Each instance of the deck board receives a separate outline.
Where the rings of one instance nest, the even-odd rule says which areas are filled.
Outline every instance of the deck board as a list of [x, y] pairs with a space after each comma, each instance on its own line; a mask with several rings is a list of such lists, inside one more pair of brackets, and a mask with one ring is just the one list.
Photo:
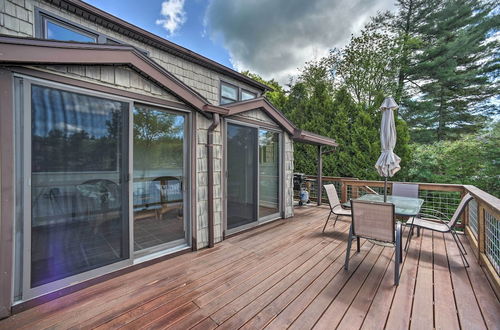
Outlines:
[[328, 207], [305, 207], [296, 209], [294, 218], [277, 221], [229, 238], [213, 248], [185, 254], [121, 276], [49, 302], [0, 321], [0, 329], [24, 328], [29, 329], [57, 328], [62, 329], [74, 327], [86, 329], [144, 328], [201, 329], [283, 329], [336, 328], [342, 329], [419, 328], [494, 328], [500, 324], [500, 304], [481, 268], [474, 259], [466, 238], [461, 237], [469, 252], [470, 269], [463, 268], [455, 243], [450, 236], [423, 231], [421, 237], [413, 237], [408, 253], [404, 255], [400, 286], [393, 286], [394, 248], [381, 247], [363, 240], [360, 254], [352, 247], [348, 273], [343, 268], [349, 222], [348, 218], [339, 219], [335, 228], [328, 226], [324, 235], [321, 230], [328, 213]]

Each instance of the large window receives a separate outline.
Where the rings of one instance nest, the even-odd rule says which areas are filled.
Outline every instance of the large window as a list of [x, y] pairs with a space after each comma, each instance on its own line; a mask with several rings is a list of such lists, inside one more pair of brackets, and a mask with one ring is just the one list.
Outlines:
[[133, 170], [134, 227], [134, 251], [142, 251], [167, 244], [186, 240], [186, 231], [183, 212], [183, 205], [184, 201], [183, 190], [185, 167], [184, 163], [185, 133], [185, 116], [145, 106], [136, 106], [134, 110], [134, 150]]
[[126, 192], [127, 188], [123, 180], [127, 171], [126, 149], [123, 143], [127, 119], [128, 103], [70, 92], [38, 85], [31, 85], [31, 226], [30, 286], [35, 287], [90, 270], [121, 260], [128, 258], [128, 236], [124, 234], [128, 228]]
[[16, 77], [16, 130], [21, 133], [16, 137], [17, 163], [16, 179], [18, 183], [18, 220], [16, 224], [16, 271], [15, 296], [20, 299], [29, 299], [65, 286], [92, 278], [129, 265], [180, 249], [188, 247], [190, 234], [189, 217], [186, 197], [189, 192], [188, 143], [188, 114], [135, 103], [131, 100], [59, 84]]
[[279, 133], [263, 129], [259, 129], [259, 217], [265, 217], [279, 212], [280, 168], [279, 141]]
[[229, 122], [227, 128], [227, 230], [234, 231], [244, 229], [259, 223], [277, 218], [280, 213], [280, 187], [282, 183], [281, 177], [280, 132], [234, 122]]

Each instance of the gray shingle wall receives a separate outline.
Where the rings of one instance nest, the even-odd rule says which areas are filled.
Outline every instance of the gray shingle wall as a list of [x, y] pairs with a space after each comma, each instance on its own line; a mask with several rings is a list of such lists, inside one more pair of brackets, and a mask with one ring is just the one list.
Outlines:
[[123, 66], [79, 66], [73, 65], [69, 66], [63, 65], [54, 65], [50, 66], [40, 66], [36, 67], [38, 70], [50, 72], [77, 79], [124, 90], [136, 93], [157, 97], [179, 103], [184, 103], [173, 95], [169, 93], [152, 82], [144, 78], [139, 74], [130, 68]]
[[[196, 181], [197, 179], [196, 191], [197, 205], [196, 209], [197, 215], [198, 237], [197, 244], [199, 249], [208, 245], [208, 183], [207, 160], [207, 133], [212, 121], [204, 117], [200, 114], [196, 114], [197, 134], [196, 154], [197, 158], [196, 162], [197, 166]], [[222, 217], [223, 202], [222, 195], [222, 163], [223, 159], [222, 144], [222, 125], [219, 125], [214, 132], [214, 162], [213, 166], [214, 172], [214, 226], [215, 242], [222, 241], [223, 224]]]
[[241, 113], [235, 116], [235, 118], [241, 117], [250, 119], [262, 122], [273, 125], [278, 126], [275, 122], [275, 121], [270, 118], [264, 111], [256, 109], [257, 110], [253, 110]]

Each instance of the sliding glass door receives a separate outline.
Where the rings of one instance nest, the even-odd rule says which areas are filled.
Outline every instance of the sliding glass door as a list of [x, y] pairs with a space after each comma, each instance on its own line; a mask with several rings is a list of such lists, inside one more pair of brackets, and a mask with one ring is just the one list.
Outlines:
[[259, 129], [259, 218], [264, 219], [274, 216], [279, 213], [280, 187], [280, 157], [279, 150], [280, 138], [279, 133], [263, 129]]
[[29, 274], [27, 279], [29, 288], [34, 288], [129, 258], [128, 229], [127, 183], [124, 179], [128, 170], [127, 148], [124, 144], [127, 129], [128, 103], [37, 85], [31, 85], [31, 116], [30, 134], [25, 136], [30, 145], [30, 188], [27, 192], [31, 202], [30, 216], [26, 217], [25, 232], [30, 246], [25, 265]]
[[280, 159], [280, 133], [275, 131], [231, 122], [227, 124], [227, 229], [231, 231], [240, 230], [264, 221], [270, 220], [279, 217], [280, 209], [281, 164]]
[[187, 231], [184, 215], [184, 200], [183, 187], [185, 175], [185, 145], [186, 121], [184, 115], [165, 111], [146, 106], [136, 106], [134, 110], [133, 127], [134, 132], [133, 141], [134, 148], [133, 157], [133, 200], [134, 222], [134, 250], [140, 254], [145, 254], [181, 244], [186, 243]]
[[131, 100], [54, 83], [36, 80], [16, 78], [16, 131], [20, 133], [16, 138], [16, 181], [19, 185], [17, 202], [15, 270], [17, 274], [14, 292], [16, 299], [29, 299], [155, 257], [188, 247], [190, 234], [189, 218], [186, 214], [187, 207], [189, 162], [188, 114], [135, 103]]
[[250, 224], [258, 220], [257, 215], [257, 187], [258, 177], [257, 172], [258, 168], [257, 149], [257, 128], [233, 124], [227, 124], [227, 225], [228, 229], [232, 229]]

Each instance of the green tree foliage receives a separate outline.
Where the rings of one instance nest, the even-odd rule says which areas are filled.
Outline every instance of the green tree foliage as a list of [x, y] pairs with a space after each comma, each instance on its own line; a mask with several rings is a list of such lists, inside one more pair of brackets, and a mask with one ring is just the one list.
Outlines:
[[242, 72], [241, 73], [263, 84], [268, 86], [271, 90], [266, 92], [265, 96], [273, 105], [279, 109], [282, 109], [286, 103], [287, 98], [286, 93], [284, 89], [277, 81], [273, 79], [269, 80], [265, 80], [258, 75], [247, 70]]
[[490, 36], [500, 24], [499, 15], [493, 12], [494, 4], [477, 0], [428, 1], [411, 1], [416, 3], [432, 5], [432, 11], [426, 10], [425, 19], [413, 28], [413, 50], [402, 69], [407, 83], [407, 90], [412, 91], [412, 97], [404, 102], [403, 115], [412, 129], [414, 141], [429, 142], [434, 140], [455, 139], [461, 135], [476, 131], [484, 126], [486, 116], [499, 111], [488, 100], [498, 93], [498, 79], [493, 76], [498, 73], [499, 62], [498, 57], [498, 41]]
[[432, 144], [415, 144], [411, 146], [414, 148], [412, 164], [409, 170], [409, 180], [419, 182], [459, 183], [466, 184], [472, 184], [500, 198], [500, 123], [497, 123], [492, 130], [477, 134], [465, 135], [460, 139], [453, 141], [439, 141]]
[[376, 105], [376, 99], [379, 94], [386, 95], [390, 95], [394, 94], [396, 87], [395, 80], [397, 65], [398, 53], [396, 40], [386, 33], [381, 32], [368, 26], [362, 30], [361, 35], [357, 37], [352, 37], [350, 42], [344, 49], [332, 51], [326, 62], [331, 69], [336, 84], [347, 89], [357, 103], [366, 107], [370, 108]]

